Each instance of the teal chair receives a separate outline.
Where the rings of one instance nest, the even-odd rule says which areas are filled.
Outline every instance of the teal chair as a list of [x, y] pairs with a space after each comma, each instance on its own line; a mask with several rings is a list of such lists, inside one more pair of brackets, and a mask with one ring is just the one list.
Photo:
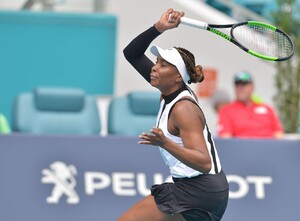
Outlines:
[[27, 92], [19, 94], [14, 101], [12, 117], [12, 130], [18, 132], [23, 132], [39, 134], [99, 134], [100, 128], [100, 119], [95, 97], [86, 95], [83, 90], [76, 88], [48, 87], [38, 87], [31, 92]]
[[130, 93], [125, 96], [112, 98], [109, 108], [108, 113], [108, 134], [113, 135], [136, 136], [143, 132], [148, 132], [156, 123], [156, 117], [159, 110], [160, 102], [160, 94], [155, 92], [142, 92], [136, 91]]

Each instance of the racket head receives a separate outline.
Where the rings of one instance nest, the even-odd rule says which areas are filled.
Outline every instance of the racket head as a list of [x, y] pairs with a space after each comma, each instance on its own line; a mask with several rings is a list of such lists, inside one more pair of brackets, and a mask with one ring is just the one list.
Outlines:
[[260, 58], [273, 61], [283, 61], [288, 59], [293, 56], [294, 52], [294, 45], [292, 41], [286, 33], [276, 27], [272, 25], [261, 22], [253, 21], [249, 21], [247, 22], [239, 23], [233, 26], [231, 30], [231, 37], [239, 44], [249, 53]]

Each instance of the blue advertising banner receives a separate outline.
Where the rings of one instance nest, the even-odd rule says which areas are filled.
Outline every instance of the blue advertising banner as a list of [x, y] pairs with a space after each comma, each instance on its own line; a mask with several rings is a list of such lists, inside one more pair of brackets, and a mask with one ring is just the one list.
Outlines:
[[[170, 181], [169, 171], [164, 164], [156, 147], [137, 144], [138, 138], [120, 137], [32, 135], [13, 134], [11, 135], [0, 135], [0, 171], [1, 175], [0, 190], [0, 220], [11, 221], [28, 220], [35, 221], [39, 220], [48, 221], [58, 220], [71, 221], [81, 221], [85, 220], [94, 221], [112, 221], [139, 200], [150, 193], [149, 189], [152, 184]], [[219, 154], [230, 185], [230, 198], [227, 210], [222, 221], [251, 221], [270, 220], [274, 221], [291, 220], [297, 220], [300, 193], [299, 188], [300, 177], [299, 173], [300, 165], [300, 141], [250, 140], [231, 140], [215, 139]]]

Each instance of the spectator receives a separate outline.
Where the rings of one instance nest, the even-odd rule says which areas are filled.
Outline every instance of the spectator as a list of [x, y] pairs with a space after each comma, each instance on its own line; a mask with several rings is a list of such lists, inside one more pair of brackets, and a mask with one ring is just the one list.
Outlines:
[[0, 113], [0, 134], [7, 134], [11, 132], [11, 130], [6, 118], [3, 114]]
[[234, 75], [235, 95], [236, 97], [234, 101], [221, 109], [219, 113], [218, 128], [218, 136], [225, 138], [235, 137], [246, 138], [278, 138], [278, 139], [283, 137], [283, 130], [280, 122], [274, 110], [269, 106], [265, 104], [261, 101], [257, 102], [253, 98], [254, 84], [253, 79], [250, 73], [246, 72], [239, 72]]
[[230, 103], [231, 101], [230, 97], [226, 91], [222, 90], [216, 90], [213, 94], [211, 98], [211, 103], [216, 113], [218, 114], [221, 108], [226, 105]]

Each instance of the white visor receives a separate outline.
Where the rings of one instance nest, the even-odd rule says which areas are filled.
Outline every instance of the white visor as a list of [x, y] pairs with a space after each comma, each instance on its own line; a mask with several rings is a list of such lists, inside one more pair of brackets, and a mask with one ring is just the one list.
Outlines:
[[178, 70], [184, 82], [187, 83], [190, 79], [190, 77], [188, 73], [184, 62], [179, 52], [174, 48], [165, 49], [165, 50], [157, 46], [152, 46], [150, 49], [151, 53], [156, 56], [160, 56], [165, 60], [175, 66]]

